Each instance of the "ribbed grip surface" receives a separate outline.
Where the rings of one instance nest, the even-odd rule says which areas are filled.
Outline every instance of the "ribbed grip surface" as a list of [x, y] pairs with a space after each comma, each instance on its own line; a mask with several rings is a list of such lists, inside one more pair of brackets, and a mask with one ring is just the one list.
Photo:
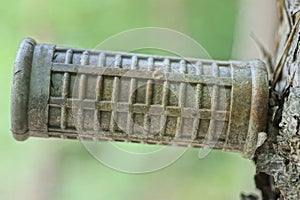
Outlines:
[[[266, 70], [263, 63], [257, 60], [247, 62], [203, 60], [199, 59], [173, 57], [79, 49], [59, 47], [53, 45], [37, 44], [34, 48], [28, 97], [28, 129], [24, 135], [30, 136], [78, 139], [125, 141], [155, 144], [164, 144], [189, 145], [199, 147], [207, 145], [213, 148], [239, 152], [246, 156], [252, 155], [255, 148], [258, 132], [264, 131], [265, 127], [268, 102], [268, 86]], [[25, 54], [33, 52], [21, 52]]]

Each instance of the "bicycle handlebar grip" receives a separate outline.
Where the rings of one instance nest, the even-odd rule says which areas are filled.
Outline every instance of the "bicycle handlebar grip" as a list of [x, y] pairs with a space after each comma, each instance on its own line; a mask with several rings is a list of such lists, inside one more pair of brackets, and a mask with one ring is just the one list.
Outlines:
[[246, 62], [230, 61], [220, 61], [126, 53], [105, 51], [68, 48], [45, 44], [38, 44], [32, 39], [25, 39], [21, 44], [17, 54], [14, 70], [11, 98], [11, 130], [16, 140], [26, 140], [29, 136], [44, 137], [54, 137], [74, 139], [106, 140], [135, 142], [153, 144], [164, 144], [189, 145], [197, 147], [203, 147], [208, 146], [215, 149], [238, 152], [247, 157], [251, 157], [256, 149], [258, 133], [265, 131], [267, 118], [269, 89], [266, 69], [264, 63], [258, 60]]

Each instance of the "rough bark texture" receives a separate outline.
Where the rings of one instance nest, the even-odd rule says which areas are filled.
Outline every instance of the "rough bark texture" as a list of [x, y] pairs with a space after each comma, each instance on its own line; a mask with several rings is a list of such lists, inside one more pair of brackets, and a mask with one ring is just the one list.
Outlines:
[[299, 52], [300, 36], [299, 16], [300, 4], [300, 0], [278, 0], [279, 14], [277, 53], [275, 61], [275, 70], [271, 84], [273, 87], [271, 88], [268, 130], [268, 140], [257, 151], [254, 159], [257, 167], [257, 173], [255, 177], [256, 186], [261, 189], [263, 198], [267, 200], [300, 199], [300, 108], [300, 56]]

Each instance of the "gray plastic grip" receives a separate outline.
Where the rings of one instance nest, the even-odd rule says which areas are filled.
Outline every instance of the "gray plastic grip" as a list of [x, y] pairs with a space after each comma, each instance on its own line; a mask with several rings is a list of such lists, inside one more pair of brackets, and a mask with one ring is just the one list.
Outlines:
[[207, 145], [213, 148], [242, 153], [246, 157], [251, 157], [256, 149], [258, 133], [265, 131], [268, 107], [268, 82], [266, 69], [264, 63], [258, 60], [246, 62], [205, 60], [190, 58], [184, 58], [92, 50], [69, 48], [45, 44], [37, 44], [31, 39], [25, 39], [21, 44], [15, 63], [11, 100], [11, 129], [16, 140], [25, 140], [28, 136], [65, 138], [72, 139], [106, 140], [135, 142], [153, 144], [171, 144], [201, 147]]

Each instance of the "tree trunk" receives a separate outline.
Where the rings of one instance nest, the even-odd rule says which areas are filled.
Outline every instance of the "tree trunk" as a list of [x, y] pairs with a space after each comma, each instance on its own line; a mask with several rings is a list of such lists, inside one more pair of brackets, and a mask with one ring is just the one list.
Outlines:
[[255, 177], [256, 186], [262, 191], [263, 199], [269, 200], [296, 199], [300, 199], [300, 121], [300, 56], [299, 52], [300, 32], [299, 20], [300, 0], [278, 0], [279, 13], [278, 34], [276, 58], [274, 62], [275, 69], [271, 83], [269, 107], [268, 140], [257, 151], [254, 160], [257, 167], [257, 173]]

